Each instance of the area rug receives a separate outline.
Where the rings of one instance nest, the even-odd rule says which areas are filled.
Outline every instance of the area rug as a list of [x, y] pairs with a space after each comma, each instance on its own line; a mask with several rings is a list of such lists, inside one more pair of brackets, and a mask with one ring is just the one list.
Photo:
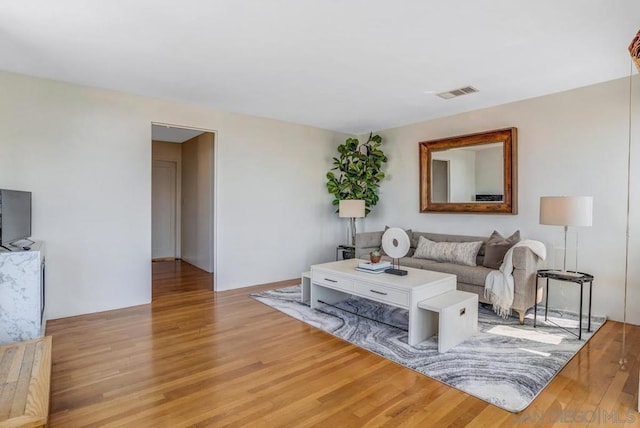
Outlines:
[[[324, 305], [316, 311], [300, 302], [301, 294], [299, 285], [252, 294], [251, 297], [290, 316], [372, 352], [511, 412], [519, 412], [526, 408], [604, 322], [602, 318], [592, 318], [592, 333], [587, 333], [584, 325], [581, 340], [564, 330], [544, 321], [544, 308], [538, 308], [538, 328], [532, 326], [533, 312], [528, 314], [524, 325], [520, 325], [517, 317], [502, 319], [489, 308], [479, 307], [478, 333], [471, 338], [442, 354], [437, 352], [437, 337], [433, 337], [415, 346], [407, 345], [408, 311], [354, 296], [335, 305]], [[578, 319], [576, 315], [549, 310], [549, 320], [577, 333]]]

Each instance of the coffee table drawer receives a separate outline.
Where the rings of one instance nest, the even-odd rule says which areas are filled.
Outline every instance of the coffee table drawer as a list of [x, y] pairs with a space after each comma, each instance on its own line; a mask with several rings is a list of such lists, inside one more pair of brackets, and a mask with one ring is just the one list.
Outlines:
[[349, 279], [331, 273], [323, 272], [312, 271], [312, 281], [319, 284], [333, 288], [350, 291], [354, 290], [353, 289], [353, 281]]
[[384, 286], [361, 283], [356, 286], [356, 291], [366, 297], [382, 302], [397, 306], [409, 307], [409, 293], [398, 290], [385, 287]]

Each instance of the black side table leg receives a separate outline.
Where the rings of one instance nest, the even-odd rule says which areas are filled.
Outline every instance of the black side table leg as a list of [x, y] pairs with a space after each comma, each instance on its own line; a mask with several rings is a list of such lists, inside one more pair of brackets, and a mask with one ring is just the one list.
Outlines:
[[588, 317], [589, 315], [588, 323], [588, 327], [587, 331], [590, 332], [591, 332], [591, 317], [592, 297], [592, 287], [593, 281], [590, 281], [589, 285], [589, 300]]
[[549, 320], [548, 319], [548, 302], [549, 292], [548, 294], [549, 288], [549, 279], [547, 276], [546, 280], [545, 303], [545, 321]]
[[533, 325], [534, 329], [536, 327], [537, 319], [537, 291], [539, 282], [539, 278], [540, 277], [536, 276], [536, 283], [534, 291], [534, 318]]
[[580, 282], [579, 285], [580, 298], [579, 327], [579, 332], [578, 339], [581, 340], [582, 328], [583, 307], [583, 282]]

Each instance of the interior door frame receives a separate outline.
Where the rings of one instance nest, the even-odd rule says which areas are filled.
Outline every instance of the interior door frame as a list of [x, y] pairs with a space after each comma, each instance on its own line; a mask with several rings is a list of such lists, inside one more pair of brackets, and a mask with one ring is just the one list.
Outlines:
[[[218, 131], [210, 129], [185, 125], [180, 125], [171, 123], [151, 121], [149, 127], [150, 133], [153, 125], [163, 126], [167, 127], [206, 132], [213, 134], [213, 145], [212, 156], [210, 162], [212, 173], [211, 179], [213, 179], [211, 204], [210, 211], [212, 215], [209, 242], [209, 248], [212, 259], [213, 273], [213, 291], [218, 291], [217, 271], [218, 247], [218, 205], [217, 201], [218, 197], [218, 148], [219, 144], [218, 139]], [[150, 289], [153, 286], [149, 284]], [[149, 141], [152, 141], [152, 136]], [[151, 247], [151, 240], [149, 244]]]

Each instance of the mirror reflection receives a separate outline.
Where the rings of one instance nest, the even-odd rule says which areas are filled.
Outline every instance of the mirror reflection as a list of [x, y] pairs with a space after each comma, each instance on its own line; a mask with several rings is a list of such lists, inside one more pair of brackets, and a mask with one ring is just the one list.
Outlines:
[[420, 168], [420, 212], [504, 214], [517, 214], [517, 129], [513, 127], [489, 131], [419, 142]]
[[487, 203], [499, 203], [504, 202], [504, 170], [503, 165], [504, 141], [487, 144], [455, 148], [432, 152], [431, 163], [432, 180], [431, 195], [431, 202], [438, 203], [480, 202]]

